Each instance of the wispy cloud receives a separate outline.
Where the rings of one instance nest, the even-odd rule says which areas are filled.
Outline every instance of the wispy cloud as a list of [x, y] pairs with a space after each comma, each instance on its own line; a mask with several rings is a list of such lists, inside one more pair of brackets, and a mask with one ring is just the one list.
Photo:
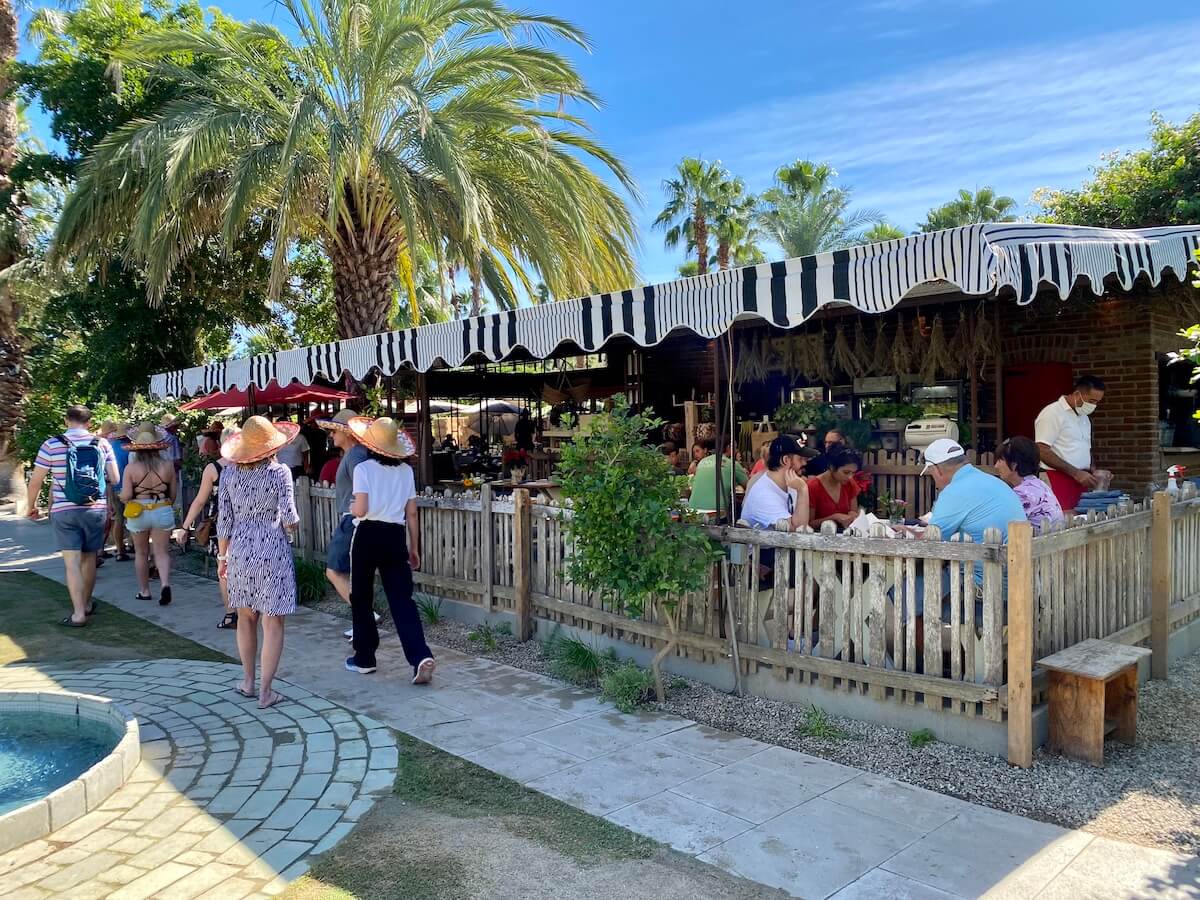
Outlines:
[[1076, 186], [1104, 152], [1144, 146], [1152, 110], [1177, 118], [1197, 110], [1195, 85], [1200, 82], [1200, 22], [1127, 32], [1084, 41], [1045, 41], [1016, 53], [963, 55], [917, 66], [888, 78], [820, 93], [804, 93], [746, 106], [723, 115], [647, 136], [632, 163], [647, 187], [648, 207], [657, 203], [655, 186], [675, 160], [675, 148], [698, 149], [709, 158], [719, 158], [751, 184], [764, 185], [778, 166], [801, 156], [829, 161], [855, 190], [859, 204], [883, 209], [893, 221], [908, 228], [960, 188], [990, 185], [1025, 202], [1036, 186]]

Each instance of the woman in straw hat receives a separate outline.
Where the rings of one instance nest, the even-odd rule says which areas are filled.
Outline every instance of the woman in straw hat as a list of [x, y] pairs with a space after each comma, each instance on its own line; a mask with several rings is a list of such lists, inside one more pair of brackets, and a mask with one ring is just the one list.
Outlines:
[[[350, 549], [355, 526], [351, 510], [353, 495], [353, 473], [358, 465], [369, 458], [369, 450], [358, 441], [348, 424], [358, 415], [353, 410], [343, 409], [331, 418], [316, 421], [319, 427], [329, 433], [333, 442], [343, 453], [334, 477], [337, 523], [327, 546], [326, 576], [345, 603], [350, 604]], [[353, 629], [347, 629], [344, 634], [347, 640], [352, 639]]]
[[[420, 618], [413, 599], [413, 570], [421, 568], [414, 471], [405, 461], [416, 453], [413, 443], [392, 418], [355, 417], [347, 426], [371, 456], [354, 468], [352, 513], [356, 522], [350, 553], [354, 653], [344, 665], [350, 671], [366, 674], [376, 671], [376, 655], [379, 639], [373, 608], [375, 574], [378, 570], [408, 663], [413, 667], [413, 684], [429, 683], [436, 665], [425, 638]], [[407, 545], [407, 555], [399, 551]]]
[[293, 485], [290, 470], [275, 459], [277, 451], [295, 437], [300, 426], [287, 422], [273, 423], [261, 416], [253, 416], [244, 423], [242, 430], [223, 443], [220, 454], [231, 463], [221, 475], [218, 491], [218, 577], [226, 580], [230, 606], [237, 611], [237, 643], [245, 677], [234, 689], [244, 697], [254, 697], [259, 620], [263, 627], [261, 686], [257, 693], [259, 708], [268, 708], [283, 698], [271, 689], [283, 648], [285, 616], [296, 610], [296, 584], [294, 564], [287, 532], [294, 529], [299, 520], [294, 501]]
[[[216, 447], [210, 455], [214, 458], [204, 468], [197, 494], [185, 516], [181, 527], [173, 534], [176, 542], [186, 547], [189, 533], [195, 529], [197, 544], [211, 553], [216, 549], [217, 535], [216, 525], [219, 513], [217, 501], [221, 474], [231, 463], [220, 455], [220, 448], [241, 430], [235, 426], [227, 426], [215, 432], [215, 437], [207, 430], [203, 433], [211, 436], [205, 439]], [[237, 612], [230, 607], [227, 580], [219, 577], [218, 582], [224, 606], [224, 615], [216, 628], [223, 629], [234, 629], [237, 624]]]
[[150, 601], [149, 555], [152, 547], [161, 587], [159, 604], [165, 606], [171, 602], [169, 541], [171, 529], [175, 526], [174, 504], [177, 487], [176, 473], [173, 464], [163, 455], [167, 445], [165, 431], [151, 424], [142, 424], [129, 431], [129, 460], [123, 475], [120, 497], [123, 503], [126, 529], [131, 536], [135, 552], [135, 567], [139, 590], [137, 599]]

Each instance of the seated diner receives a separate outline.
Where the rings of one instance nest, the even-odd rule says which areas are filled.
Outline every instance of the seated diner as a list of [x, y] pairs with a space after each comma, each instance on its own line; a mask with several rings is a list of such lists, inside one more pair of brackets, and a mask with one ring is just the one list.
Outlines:
[[754, 528], [773, 529], [780, 520], [788, 520], [788, 530], [794, 531], [809, 524], [810, 511], [808, 487], [802, 474], [807, 461], [799, 442], [790, 435], [781, 435], [771, 442], [765, 471], [751, 482], [744, 498], [740, 519]]
[[[716, 443], [709, 438], [702, 442], [708, 455], [698, 463], [688, 504], [694, 510], [717, 510], [718, 497], [717, 476], [717, 455], [712, 452]], [[732, 508], [733, 486], [745, 486], [750, 477], [734, 456], [734, 446], [730, 442], [725, 449], [721, 464], [720, 513], [727, 516]]]
[[861, 491], [855, 477], [860, 468], [859, 456], [843, 445], [833, 445], [824, 455], [826, 466], [820, 474], [808, 479], [810, 510], [810, 523], [813, 528], [818, 528], [826, 521], [833, 521], [840, 531], [848, 527], [859, 515], [857, 499]]
[[1010, 486], [1021, 501], [1026, 517], [1038, 533], [1047, 526], [1064, 521], [1065, 517], [1059, 501], [1049, 486], [1038, 477], [1040, 461], [1040, 454], [1036, 443], [1027, 437], [1017, 436], [1004, 441], [997, 450], [996, 468], [1000, 478]]

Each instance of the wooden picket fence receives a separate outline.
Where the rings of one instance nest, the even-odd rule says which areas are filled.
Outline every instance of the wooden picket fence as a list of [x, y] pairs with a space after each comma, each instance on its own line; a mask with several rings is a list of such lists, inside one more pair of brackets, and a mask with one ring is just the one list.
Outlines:
[[[1200, 500], [1190, 488], [1175, 500], [1162, 493], [1153, 504], [1125, 505], [1034, 537], [1026, 522], [1012, 525], [1007, 546], [995, 531], [982, 543], [943, 539], [932, 527], [922, 540], [832, 533], [766, 531], [710, 525], [707, 532], [727, 551], [704, 590], [680, 598], [677, 631], [673, 632], [655, 605], [637, 620], [569, 579], [571, 509], [532, 501], [523, 489], [502, 500], [487, 485], [475, 494], [418, 497], [423, 563], [415, 578], [421, 590], [513, 616], [518, 637], [530, 638], [539, 619], [656, 651], [674, 639], [676, 657], [731, 668], [748, 693], [763, 689], [762, 672], [779, 682], [853, 692], [877, 701], [1008, 723], [1011, 760], [1024, 765], [1032, 751], [1031, 709], [1044, 690], [1035, 660], [1089, 637], [1153, 645], [1156, 676], [1165, 677], [1166, 641], [1170, 633], [1200, 616]], [[312, 487], [302, 478], [296, 485], [301, 524], [296, 546], [299, 554], [321, 559], [335, 522], [333, 488]], [[761, 582], [762, 564], [772, 556], [767, 583]], [[923, 600], [924, 616], [917, 615], [915, 599]]]
[[[932, 479], [921, 475], [924, 464], [920, 450], [891, 451], [879, 450], [862, 452], [863, 471], [870, 474], [877, 496], [886, 492], [890, 497], [908, 503], [906, 515], [916, 518], [924, 515], [931, 509], [936, 496], [936, 489]], [[995, 456], [992, 452], [978, 453], [974, 450], [967, 450], [966, 455], [969, 462], [990, 471], [994, 466]]]

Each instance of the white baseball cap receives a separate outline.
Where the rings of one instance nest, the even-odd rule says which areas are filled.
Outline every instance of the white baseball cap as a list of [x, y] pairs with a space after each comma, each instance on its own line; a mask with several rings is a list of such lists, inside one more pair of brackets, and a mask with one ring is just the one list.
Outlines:
[[950, 459], [964, 455], [965, 451], [958, 442], [947, 438], [934, 440], [925, 450], [923, 455], [926, 463], [920, 475], [925, 475], [931, 466], [943, 463]]

